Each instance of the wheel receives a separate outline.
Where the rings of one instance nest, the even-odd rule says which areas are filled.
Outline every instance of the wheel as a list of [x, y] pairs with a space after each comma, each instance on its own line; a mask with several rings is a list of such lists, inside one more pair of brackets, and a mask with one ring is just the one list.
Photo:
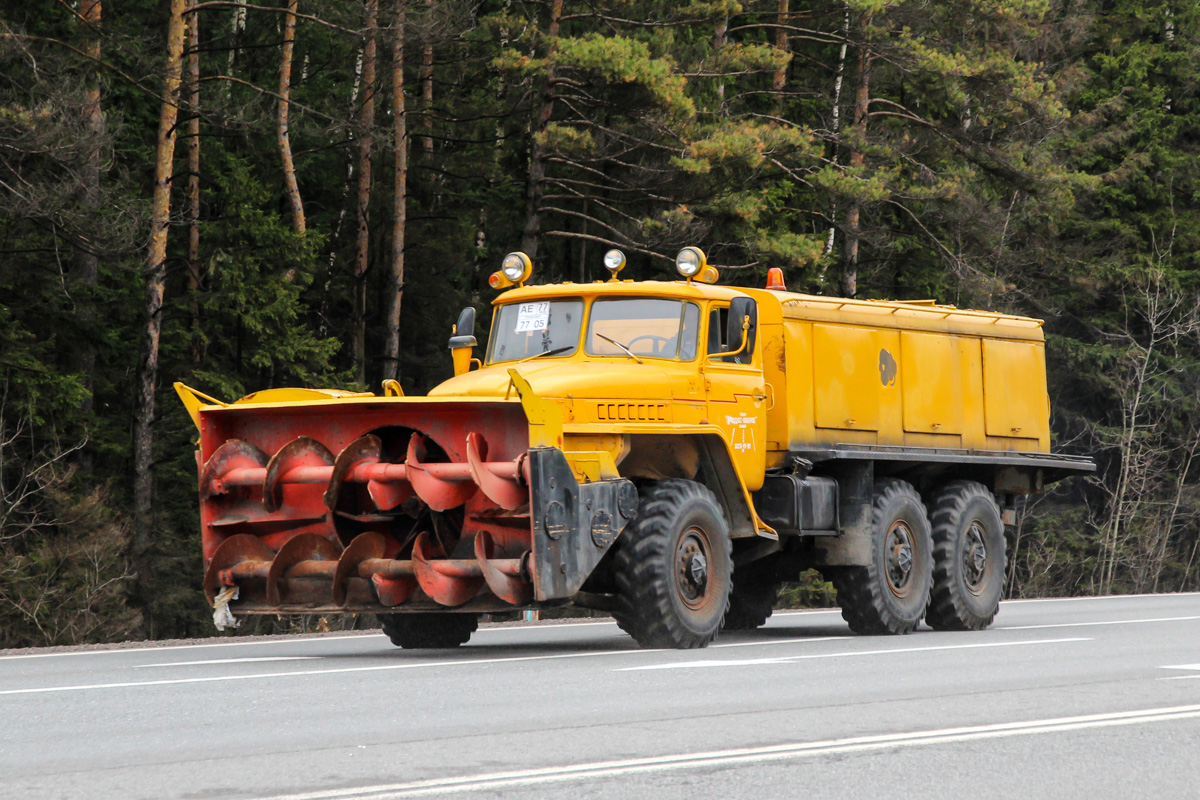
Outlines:
[[876, 481], [872, 517], [872, 557], [870, 565], [839, 568], [831, 573], [842, 615], [856, 634], [908, 634], [916, 628], [926, 610], [932, 581], [932, 547], [929, 523], [920, 497], [910, 484], [902, 480], [889, 479]]
[[645, 648], [695, 648], [704, 647], [716, 637], [728, 605], [732, 573], [732, 547], [725, 513], [710, 489], [692, 481], [672, 479], [659, 482], [644, 492], [637, 517], [626, 527], [614, 563], [619, 608], [613, 617]]
[[762, 626], [773, 612], [781, 585], [781, 581], [766, 579], [750, 580], [748, 575], [745, 580], [735, 580], [722, 627], [723, 630], [754, 630]]
[[1004, 531], [999, 508], [992, 494], [980, 483], [969, 481], [956, 481], [942, 488], [932, 503], [931, 510], [933, 553], [933, 584], [926, 616], [927, 623], [936, 630], [982, 630], [991, 624], [997, 612], [1003, 587], [1006, 562]]
[[396, 646], [407, 649], [422, 648], [451, 648], [466, 643], [478, 627], [478, 614], [431, 613], [397, 614], [379, 614], [382, 630]]

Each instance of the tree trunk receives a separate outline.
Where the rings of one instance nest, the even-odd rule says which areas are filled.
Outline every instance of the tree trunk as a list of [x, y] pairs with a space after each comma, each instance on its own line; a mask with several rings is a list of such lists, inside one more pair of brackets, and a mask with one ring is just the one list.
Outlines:
[[[718, 52], [726, 45], [729, 18], [728, 14], [722, 16], [717, 20], [714, 33], [713, 48], [714, 52]], [[717, 87], [718, 107], [719, 112], [724, 116], [725, 110], [725, 83], [723, 78], [718, 81]]]
[[167, 39], [167, 55], [164, 72], [164, 87], [156, 149], [155, 184], [152, 197], [150, 236], [146, 266], [145, 303], [145, 324], [137, 377], [138, 393], [133, 447], [135, 531], [130, 544], [135, 557], [145, 553], [149, 543], [153, 497], [153, 427], [165, 280], [171, 185], [181, 80], [184, 39], [183, 15], [187, 0], [171, 0]]
[[358, 159], [357, 234], [354, 274], [353, 345], [352, 353], [358, 383], [366, 383], [365, 349], [366, 307], [366, 274], [368, 269], [369, 241], [369, 206], [371, 187], [371, 158], [373, 146], [374, 108], [375, 101], [378, 0], [367, 0], [366, 13], [363, 77], [363, 99], [360, 116], [360, 134]]
[[[433, 82], [434, 68], [434, 50], [432, 40], [432, 19], [427, 20], [427, 40], [423, 48], [421, 66], [422, 99], [425, 115], [423, 125], [426, 134], [423, 138], [423, 146], [426, 158], [432, 157], [434, 146], [432, 134], [433, 122], [433, 107], [434, 87]], [[426, 0], [426, 16], [431, 18], [433, 9], [433, 0]]]
[[[839, 162], [840, 132], [840, 107], [847, 49], [847, 40], [849, 33], [850, 11], [847, 5], [844, 11], [842, 33], [842, 42], [835, 74], [834, 88], [831, 106], [831, 121], [830, 130], [832, 138], [832, 151], [831, 161], [836, 169]], [[837, 209], [835, 200], [830, 205], [830, 223], [824, 253], [828, 257], [833, 251], [835, 242]], [[822, 268], [821, 279], [824, 279], [824, 268]]]
[[[861, 168], [864, 163], [864, 153], [861, 147], [866, 138], [870, 93], [870, 78], [873, 59], [865, 40], [859, 44], [858, 67], [858, 81], [856, 90], [852, 125], [855, 132], [855, 142], [850, 154], [849, 165], [852, 169]], [[841, 289], [844, 296], [855, 297], [857, 292], [858, 266], [859, 259], [861, 203], [856, 199], [851, 199], [846, 218], [846, 242]], [[869, 17], [862, 22], [863, 29], [869, 22]]]
[[[83, 52], [91, 62], [86, 70], [83, 114], [88, 124], [88, 138], [85, 144], [84, 165], [80, 175], [81, 187], [80, 207], [84, 216], [93, 218], [100, 203], [100, 157], [104, 127], [99, 76], [101, 51], [102, 0], [82, 0], [79, 14], [86, 36]], [[77, 316], [83, 334], [73, 352], [73, 369], [82, 375], [87, 393], [79, 409], [85, 416], [90, 414], [94, 405], [93, 391], [96, 356], [95, 340], [97, 317], [94, 292], [98, 284], [98, 256], [91, 242], [85, 240], [74, 248], [72, 256], [72, 273], [78, 311]], [[90, 470], [90, 454], [80, 451], [78, 463], [85, 472]]]
[[532, 259], [536, 260], [541, 226], [541, 206], [545, 173], [545, 153], [540, 140], [552, 117], [555, 103], [556, 83], [555, 53], [562, 12], [563, 0], [552, 0], [548, 34], [546, 86], [531, 143], [525, 223], [522, 239], [522, 250]]
[[288, 0], [288, 9], [285, 15], [283, 43], [280, 72], [277, 124], [277, 138], [280, 151], [286, 192], [292, 211], [294, 231], [299, 234], [306, 233], [306, 218], [296, 176], [289, 134], [289, 123], [291, 76], [298, 5], [299, 0]]
[[[403, 71], [405, 48], [406, 0], [396, 0], [395, 17], [395, 35], [392, 54], [392, 102], [394, 161], [394, 210], [392, 240], [392, 259], [390, 279], [387, 293], [386, 336], [383, 373], [385, 379], [399, 379], [400, 332], [399, 328], [404, 280], [407, 203], [407, 126]], [[432, 53], [430, 48], [430, 65]]]
[[189, 325], [191, 336], [191, 356], [193, 364], [200, 364], [203, 357], [199, 336], [200, 320], [200, 308], [199, 293], [201, 285], [199, 248], [200, 244], [199, 220], [200, 212], [200, 32], [200, 13], [192, 12], [188, 19], [188, 56], [187, 61], [189, 96], [188, 107], [190, 115], [188, 123], [188, 249], [187, 254], [189, 301]]
[[[777, 26], [775, 40], [775, 47], [782, 52], [788, 52], [788, 33], [785, 27], [788, 22], [790, 14], [789, 0], [778, 0]], [[777, 117], [783, 118], [785, 104], [783, 94], [786, 83], [788, 65], [784, 64], [774, 74], [772, 84], [772, 91], [775, 97], [774, 114]]]

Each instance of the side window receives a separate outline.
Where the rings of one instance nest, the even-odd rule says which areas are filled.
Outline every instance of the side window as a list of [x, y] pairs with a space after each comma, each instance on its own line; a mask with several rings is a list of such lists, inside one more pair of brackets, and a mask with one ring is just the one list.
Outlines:
[[684, 310], [682, 328], [682, 333], [680, 341], [680, 360], [689, 361], [696, 357], [698, 346], [700, 314], [699, 307], [692, 303], [686, 303]]
[[713, 354], [721, 352], [725, 346], [724, 338], [727, 326], [728, 312], [728, 307], [712, 308], [709, 317], [708, 338], [706, 354]]

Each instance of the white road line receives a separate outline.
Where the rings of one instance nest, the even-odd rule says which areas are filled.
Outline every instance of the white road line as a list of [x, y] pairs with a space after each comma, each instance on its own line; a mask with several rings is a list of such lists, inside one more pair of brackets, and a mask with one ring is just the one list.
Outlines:
[[1159, 668], [1164, 669], [1184, 670], [1195, 671], [1200, 671], [1200, 663], [1195, 664], [1175, 665], [1166, 665]]
[[[243, 680], [272, 679], [294, 676], [305, 676], [461, 666], [584, 658], [675, 651], [627, 649], [575, 653], [415, 662], [358, 667], [319, 669], [240, 675], [207, 676], [188, 678], [119, 682], [0, 690], [0, 696], [11, 695], [36, 694], [104, 689], [127, 688]], [[713, 648], [760, 647], [784, 644], [819, 642], [842, 639], [846, 637], [821, 637], [793, 639], [760, 641], [714, 645]]]
[[1075, 597], [1038, 598], [1016, 599], [1002, 601], [1002, 606], [1018, 604], [1053, 603], [1068, 602], [1086, 602], [1131, 599], [1186, 597], [1195, 597], [1200, 596], [1200, 592], [1183, 592], [1171, 593], [1152, 593], [1117, 595], [1110, 595]]
[[[260, 645], [294, 644], [300, 642], [318, 642], [351, 639], [366, 639], [382, 636], [382, 634], [349, 633], [344, 635], [294, 636], [258, 640], [197, 642], [193, 644], [118, 648], [63, 652], [42, 652], [0, 655], [0, 661], [8, 660], [106, 655], [155, 651], [160, 652], [215, 647], [240, 647]], [[1200, 596], [1200, 592], [1181, 593], [1117, 595], [1086, 597], [1043, 598], [1008, 600], [1002, 602], [1001, 607], [1018, 604], [1115, 601], [1131, 599], [1189, 597]], [[557, 622], [554, 626], [533, 624], [520, 626], [488, 628], [481, 628], [476, 635], [493, 633], [497, 631], [544, 631], [558, 627], [574, 628], [578, 627], [613, 626], [614, 622], [605, 620], [592, 622]], [[837, 614], [839, 609], [808, 609], [776, 612], [772, 618]], [[1028, 628], [1007, 628], [997, 627], [993, 629], [1019, 630]]]
[[205, 660], [136, 665], [132, 668], [141, 669], [167, 667], [209, 665], [288, 661], [309, 660], [319, 660], [324, 657], [316, 656], [279, 656], [277, 657], [254, 657]]
[[1200, 620], [1200, 615], [1189, 616], [1154, 618], [1094, 621], [1088, 622], [1063, 623], [1017, 626], [994, 626], [993, 630], [1006, 630], [1010, 631], [1082, 627], [1137, 624]]
[[870, 736], [621, 760], [577, 763], [563, 766], [478, 774], [465, 776], [273, 796], [262, 800], [376, 800], [498, 789], [549, 783], [615, 777], [629, 774], [752, 764], [762, 762], [1030, 735], [1200, 718], [1200, 704], [1121, 712]]
[[[234, 641], [215, 640], [211, 642], [197, 642], [192, 644], [136, 647], [118, 647], [77, 651], [0, 655], [0, 661], [7, 660], [123, 654], [128, 653], [162, 652], [177, 650], [193, 650], [212, 647], [241, 647], [259, 645], [295, 644], [305, 642], [340, 641], [350, 639], [364, 639], [383, 638], [383, 633], [352, 633], [337, 635], [296, 635], [265, 639]], [[565, 628], [600, 626], [615, 626], [615, 622], [609, 620], [594, 622], [558, 622], [553, 625], [527, 625], [506, 627], [480, 628], [474, 635], [489, 634], [499, 631], [545, 631], [560, 627]]]
[[959, 645], [885, 649], [864, 651], [848, 651], [757, 659], [699, 660], [620, 668], [613, 671], [637, 671], [702, 668], [786, 664], [807, 660], [906, 653], [915, 653], [1049, 644], [1092, 641], [1088, 638], [1065, 638], [1048, 640], [1031, 640], [1012, 642], [994, 642]]
[[[0, 696], [55, 693], [64, 692], [174, 685], [215, 682], [273, 679], [290, 677], [392, 671], [401, 670], [512, 663], [670, 652], [677, 651], [657, 650], [622, 649], [591, 652], [400, 663], [370, 666], [305, 670], [237, 675], [202, 676], [187, 678], [102, 683], [0, 690]], [[714, 645], [713, 649], [757, 646], [762, 647], [784, 644], [839, 640], [845, 637], [816, 638], [760, 641]], [[1009, 643], [998, 642], [968, 645], [856, 652], [850, 651], [845, 655], [880, 654], [891, 652], [918, 652], [924, 650], [938, 650], [1004, 646]], [[1046, 643], [1077, 641], [1089, 641], [1086, 639], [1041, 640]]]

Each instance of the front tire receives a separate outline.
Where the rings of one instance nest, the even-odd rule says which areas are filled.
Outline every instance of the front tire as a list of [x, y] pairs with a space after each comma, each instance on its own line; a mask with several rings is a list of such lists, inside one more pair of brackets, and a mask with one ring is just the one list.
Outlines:
[[644, 492], [637, 516], [624, 533], [614, 563], [619, 608], [613, 615], [643, 648], [703, 648], [716, 637], [728, 606], [732, 572], [732, 547], [726, 515], [712, 492], [700, 484], [691, 481], [674, 479], [659, 482]]
[[394, 645], [407, 649], [446, 649], [456, 647], [467, 642], [478, 627], [478, 614], [438, 613], [424, 613], [402, 614], [379, 614], [382, 629]]
[[932, 503], [931, 512], [934, 565], [932, 593], [926, 615], [926, 622], [936, 630], [982, 630], [989, 626], [996, 615], [1003, 588], [1006, 563], [1004, 531], [1000, 511], [992, 494], [979, 482], [957, 481], [943, 487]]
[[871, 563], [866, 566], [843, 567], [830, 571], [843, 617], [854, 632], [865, 635], [910, 633], [916, 628], [926, 611], [932, 580], [932, 546], [929, 521], [919, 495], [910, 484], [901, 480], [888, 479], [876, 481], [872, 515]]

